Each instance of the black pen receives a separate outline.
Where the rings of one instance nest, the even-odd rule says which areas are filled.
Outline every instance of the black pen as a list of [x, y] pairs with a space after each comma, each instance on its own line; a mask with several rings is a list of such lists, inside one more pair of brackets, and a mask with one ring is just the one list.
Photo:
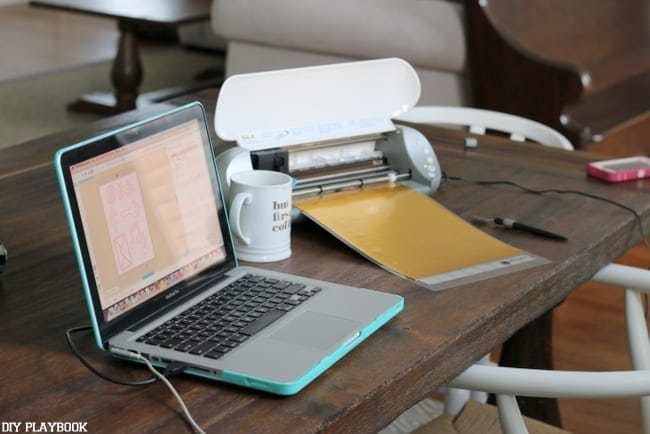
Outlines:
[[478, 216], [473, 216], [473, 220], [483, 222], [492, 222], [498, 225], [501, 225], [507, 228], [519, 230], [556, 240], [567, 241], [567, 238], [561, 235], [518, 222], [512, 219], [498, 217], [490, 218]]

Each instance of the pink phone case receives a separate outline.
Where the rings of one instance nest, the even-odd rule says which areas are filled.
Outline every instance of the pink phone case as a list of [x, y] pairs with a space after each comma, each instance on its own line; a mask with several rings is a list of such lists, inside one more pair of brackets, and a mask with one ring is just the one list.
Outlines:
[[[607, 160], [589, 163], [587, 166], [587, 171], [589, 175], [611, 182], [620, 182], [648, 177], [650, 177], [650, 160], [646, 157], [632, 157], [628, 158]], [[616, 170], [608, 169], [601, 166], [629, 162], [638, 162], [647, 165], [647, 167], [631, 168], [633, 169]]]

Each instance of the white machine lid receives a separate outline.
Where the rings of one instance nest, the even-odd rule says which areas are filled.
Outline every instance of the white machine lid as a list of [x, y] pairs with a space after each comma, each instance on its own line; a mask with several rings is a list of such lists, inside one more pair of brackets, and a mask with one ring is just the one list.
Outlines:
[[215, 130], [221, 139], [236, 142], [246, 149], [255, 150], [317, 142], [391, 131], [395, 128], [390, 119], [404, 113], [416, 104], [420, 95], [420, 84], [418, 76], [412, 66], [404, 60], [396, 58], [371, 60], [230, 76], [222, 85], [215, 111]]

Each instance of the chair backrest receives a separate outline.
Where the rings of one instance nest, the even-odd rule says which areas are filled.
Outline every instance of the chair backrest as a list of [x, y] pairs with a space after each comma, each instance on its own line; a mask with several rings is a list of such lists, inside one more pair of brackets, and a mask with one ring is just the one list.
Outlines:
[[442, 124], [468, 127], [471, 133], [484, 135], [488, 129], [509, 134], [511, 140], [518, 141], [524, 141], [528, 139], [543, 145], [561, 148], [568, 150], [574, 150], [571, 142], [555, 130], [541, 123], [522, 117], [495, 111], [463, 107], [439, 106], [416, 106], [404, 114], [393, 119], [408, 122], [430, 124]]

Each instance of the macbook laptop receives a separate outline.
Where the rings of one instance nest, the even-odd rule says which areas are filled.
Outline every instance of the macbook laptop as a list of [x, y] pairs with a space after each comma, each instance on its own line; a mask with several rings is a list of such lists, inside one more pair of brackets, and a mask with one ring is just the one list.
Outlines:
[[284, 395], [296, 393], [403, 309], [403, 297], [372, 290], [348, 287], [307, 278], [238, 265], [219, 181], [203, 108], [198, 102], [179, 108], [61, 149], [55, 156], [55, 163], [97, 346], [123, 358], [126, 351], [140, 354], [162, 368], [172, 362], [182, 363], [190, 374]]

